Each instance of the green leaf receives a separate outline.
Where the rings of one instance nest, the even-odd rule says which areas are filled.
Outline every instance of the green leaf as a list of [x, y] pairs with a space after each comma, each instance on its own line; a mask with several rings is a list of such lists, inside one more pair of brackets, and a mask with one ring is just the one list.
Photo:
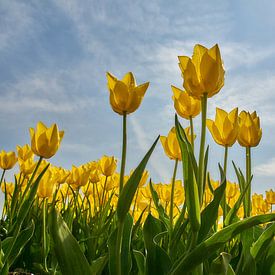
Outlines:
[[120, 193], [117, 205], [117, 215], [119, 220], [122, 221], [124, 220], [129, 210], [136, 191], [138, 187], [141, 178], [146, 166], [149, 159], [158, 141], [159, 137], [159, 135], [152, 146], [144, 157], [127, 182], [123, 188], [121, 193]]
[[72, 275], [79, 274], [88, 275], [92, 274], [91, 269], [88, 262], [83, 253], [77, 241], [72, 234], [69, 229], [67, 225], [61, 216], [57, 212], [54, 208], [52, 214], [52, 231], [51, 231], [54, 243], [54, 248], [58, 263], [61, 270], [62, 274], [67, 275]]
[[232, 257], [231, 256], [231, 255], [225, 252], [222, 252], [216, 259], [215, 258], [211, 264], [210, 275], [216, 275], [214, 274], [221, 275], [227, 275], [228, 271], [229, 264]]
[[269, 246], [275, 235], [275, 223], [274, 223], [266, 229], [257, 240], [253, 245], [250, 250], [251, 250], [251, 254], [253, 258], [257, 261], [258, 261], [261, 255], [266, 251], [268, 246]]
[[177, 263], [172, 269], [171, 275], [179, 275], [191, 270], [211, 256], [228, 241], [238, 234], [256, 225], [273, 221], [275, 221], [275, 214], [266, 214], [264, 215], [260, 215], [244, 219], [244, 220], [240, 221], [228, 226], [217, 232], [207, 239], [201, 243], [185, 257], [181, 258]]
[[12, 265], [13, 263], [22, 252], [24, 248], [29, 241], [32, 237], [35, 229], [34, 222], [32, 221], [30, 226], [20, 232], [13, 246], [12, 245], [12, 249], [8, 258], [5, 256], [7, 256], [6, 252], [7, 252], [9, 248], [12, 244], [14, 240], [14, 237], [9, 237], [5, 239], [2, 241], [2, 245], [3, 251], [5, 255], [4, 257], [4, 261], [7, 261], [9, 265]]
[[[127, 214], [124, 224], [123, 228], [122, 239], [121, 256], [120, 254], [121, 260], [121, 274], [126, 274], [124, 275], [130, 274], [131, 269], [132, 267], [132, 263], [130, 250], [131, 242], [131, 238], [133, 226], [133, 219], [131, 215]], [[117, 257], [119, 257], [120, 256], [116, 254], [117, 252], [116, 248], [117, 234], [118, 230], [116, 229], [112, 233], [108, 240], [109, 258], [109, 273], [115, 275], [117, 274]]]
[[135, 250], [133, 250], [133, 255], [134, 253], [135, 260], [137, 264], [138, 270], [138, 275], [144, 275], [145, 273], [145, 258], [143, 254], [139, 251]]
[[97, 259], [93, 261], [92, 260], [91, 267], [91, 274], [98, 275], [102, 274], [104, 268], [108, 260], [108, 256], [105, 255], [105, 256], [100, 257]]
[[206, 237], [209, 232], [211, 228], [215, 223], [217, 219], [218, 215], [218, 211], [220, 203], [226, 188], [226, 180], [224, 177], [223, 180], [221, 184], [214, 192], [214, 197], [213, 199], [202, 212], [201, 215], [201, 226], [199, 231], [198, 242], [200, 242]]
[[165, 251], [161, 247], [155, 243], [154, 239], [158, 234], [162, 233], [162, 226], [161, 221], [155, 218], [150, 214], [149, 214], [144, 224], [143, 230], [145, 246], [147, 254], [146, 255], [146, 270], [145, 274], [149, 275], [154, 274], [163, 275], [168, 273], [171, 267], [171, 261], [169, 257]]
[[182, 135], [182, 129], [176, 115], [175, 126], [176, 124], [176, 133], [179, 144], [181, 151], [182, 157], [182, 161], [184, 180], [185, 195], [189, 219], [191, 226], [193, 232], [197, 232], [199, 230], [201, 221], [200, 212], [200, 204], [199, 199], [198, 188], [196, 180], [195, 175], [192, 164], [192, 160], [193, 151], [189, 153], [187, 147], [187, 145]]

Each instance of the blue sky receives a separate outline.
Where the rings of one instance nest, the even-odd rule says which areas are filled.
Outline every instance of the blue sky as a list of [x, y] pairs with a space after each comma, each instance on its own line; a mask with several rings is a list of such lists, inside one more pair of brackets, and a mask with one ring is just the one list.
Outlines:
[[[139, 84], [150, 80], [150, 86], [140, 108], [133, 114], [129, 116], [129, 134], [127, 171], [135, 167], [158, 134], [166, 135], [173, 125], [174, 113], [170, 84], [182, 87], [182, 81], [178, 67], [177, 55], [191, 55], [193, 47], [197, 42], [211, 48], [215, 43], [219, 44], [226, 72], [225, 86], [219, 94], [209, 100], [209, 108], [208, 117], [213, 119], [216, 106], [229, 111], [238, 106], [240, 110], [257, 111], [260, 117], [263, 130], [263, 136], [260, 146], [253, 150], [253, 190], [258, 193], [275, 186], [275, 87], [275, 16], [275, 2], [250, 0], [244, 1], [93, 1], [8, 1], [2, 0], [0, 4], [0, 99], [1, 149], [14, 150], [17, 144], [22, 145], [29, 142], [28, 128], [35, 126], [39, 119], [49, 125], [55, 122], [66, 132], [60, 150], [50, 161], [54, 164], [70, 168], [72, 164], [79, 165], [88, 161], [98, 159], [104, 154], [115, 155], [119, 160], [121, 144], [121, 117], [110, 109], [105, 73], [109, 70], [120, 79], [127, 71], [133, 71]], [[168, 182], [172, 174], [172, 163], [164, 154], [159, 143], [148, 167], [154, 182]], [[217, 163], [223, 159], [223, 149], [214, 143], [207, 132], [207, 143], [211, 145], [209, 169], [215, 179], [218, 175]], [[229, 152], [230, 162], [233, 158], [238, 166], [244, 167], [244, 149], [236, 144]], [[229, 179], [235, 180], [233, 169], [229, 167]], [[199, 126], [199, 117], [194, 123]]]

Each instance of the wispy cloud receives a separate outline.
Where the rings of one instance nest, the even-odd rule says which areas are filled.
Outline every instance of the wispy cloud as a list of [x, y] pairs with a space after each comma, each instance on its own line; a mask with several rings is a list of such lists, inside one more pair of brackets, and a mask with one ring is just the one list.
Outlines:
[[259, 176], [263, 176], [267, 177], [271, 176], [275, 176], [275, 158], [273, 158], [271, 159], [265, 163], [261, 164], [256, 167], [255, 168], [255, 174]]
[[[152, 155], [149, 163], [152, 168], [154, 169], [154, 173], [156, 173], [159, 179], [163, 181], [167, 181], [169, 180], [171, 176], [169, 173], [169, 169], [166, 168], [169, 168], [165, 164], [163, 160], [163, 155], [162, 157], [160, 153], [156, 148]], [[149, 141], [150, 140], [148, 137], [148, 133], [146, 133], [140, 123], [136, 118], [133, 118], [129, 121], [131, 121], [131, 125], [135, 134], [135, 139], [137, 142], [140, 150], [145, 153], [150, 147], [151, 145]]]

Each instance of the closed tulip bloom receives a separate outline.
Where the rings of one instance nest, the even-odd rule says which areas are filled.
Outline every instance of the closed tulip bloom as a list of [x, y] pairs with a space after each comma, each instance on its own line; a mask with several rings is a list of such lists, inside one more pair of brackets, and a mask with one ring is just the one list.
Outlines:
[[189, 95], [187, 92], [180, 89], [174, 86], [171, 86], [173, 94], [174, 107], [178, 115], [186, 119], [194, 118], [195, 117], [200, 113], [201, 109], [201, 101]]
[[258, 145], [261, 139], [262, 135], [262, 130], [260, 127], [260, 120], [256, 112], [251, 113], [253, 114], [248, 113], [250, 112], [242, 111], [239, 116], [239, 128], [238, 141], [241, 146], [246, 147], [254, 147]]
[[168, 137], [162, 136], [161, 135], [160, 140], [162, 144], [164, 150], [167, 156], [171, 159], [176, 159], [181, 160], [181, 152], [179, 144], [177, 139], [175, 127], [173, 127], [169, 132], [167, 136]]
[[238, 134], [238, 108], [233, 109], [230, 113], [228, 113], [222, 109], [216, 108], [216, 114], [215, 121], [208, 119], [207, 120], [207, 126], [212, 136], [216, 143], [223, 146], [227, 146], [231, 147], [236, 141]]
[[124, 76], [122, 80], [118, 80], [115, 76], [108, 72], [107, 73], [108, 88], [110, 92], [110, 103], [113, 110], [120, 115], [133, 113], [140, 105], [146, 91], [149, 85], [149, 81], [143, 84], [137, 86], [133, 73], [129, 72]]
[[192, 58], [185, 56], [179, 56], [179, 65], [184, 79], [183, 86], [188, 94], [199, 99], [203, 96], [203, 94], [207, 93], [207, 97], [211, 97], [216, 94], [220, 91], [224, 84], [224, 74], [225, 74], [219, 48], [217, 44], [208, 49], [200, 44], [195, 45]]
[[99, 164], [102, 174], [106, 176], [110, 176], [113, 175], [116, 169], [117, 165], [117, 160], [113, 157], [115, 156], [110, 157], [108, 156], [104, 156], [99, 160]]
[[8, 170], [13, 168], [17, 161], [17, 158], [15, 152], [7, 152], [3, 150], [0, 153], [0, 168], [2, 168], [4, 170]]
[[16, 146], [18, 154], [18, 159], [24, 161], [25, 161], [33, 157], [33, 152], [31, 148], [28, 144], [23, 145], [25, 146], [22, 146], [22, 147], [18, 145]]
[[77, 167], [73, 165], [72, 168], [71, 173], [68, 179], [69, 184], [75, 187], [76, 189], [82, 186], [85, 186], [88, 182], [90, 174], [90, 170], [86, 168], [82, 164], [82, 166]]
[[32, 151], [38, 156], [43, 157], [47, 159], [52, 157], [56, 153], [59, 148], [62, 139], [64, 135], [64, 131], [60, 131], [58, 130], [58, 126], [55, 124], [48, 128], [41, 122], [38, 122], [36, 131], [32, 128], [30, 128], [31, 144]]
[[271, 188], [269, 191], [266, 191], [266, 199], [267, 203], [271, 204], [275, 204], [275, 190], [274, 192]]
[[21, 172], [26, 176], [32, 174], [37, 164], [32, 158], [30, 158], [23, 161], [19, 159], [19, 163], [20, 171]]
[[52, 174], [50, 171], [47, 171], [43, 176], [40, 181], [39, 184], [37, 191], [37, 196], [40, 198], [50, 198], [52, 197], [55, 186], [55, 182], [53, 181]]

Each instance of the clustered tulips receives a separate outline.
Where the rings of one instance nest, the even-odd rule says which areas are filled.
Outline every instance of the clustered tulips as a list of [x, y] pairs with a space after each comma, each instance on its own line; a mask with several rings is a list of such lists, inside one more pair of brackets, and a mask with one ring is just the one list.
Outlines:
[[[266, 191], [265, 197], [261, 194], [251, 194], [252, 169], [251, 160], [251, 148], [258, 145], [262, 136], [259, 117], [256, 112], [240, 111], [236, 108], [228, 112], [217, 107], [215, 120], [207, 119], [207, 101], [221, 90], [224, 85], [224, 69], [219, 47], [215, 45], [209, 49], [201, 45], [195, 45], [192, 57], [179, 56], [179, 66], [183, 80], [182, 89], [171, 85], [173, 102], [176, 114], [175, 123], [166, 136], [160, 136], [160, 142], [167, 157], [175, 163], [170, 183], [154, 183], [145, 167], [158, 139], [155, 142], [136, 169], [126, 174], [127, 130], [127, 117], [138, 109], [149, 86], [149, 82], [138, 85], [132, 72], [127, 72], [121, 80], [108, 72], [107, 77], [110, 104], [114, 112], [122, 116], [123, 129], [122, 136], [122, 148], [119, 173], [117, 172], [118, 160], [113, 156], [103, 156], [99, 159], [77, 166], [73, 165], [71, 170], [52, 165], [48, 160], [56, 154], [61, 144], [64, 134], [55, 123], [49, 127], [39, 121], [35, 129], [30, 127], [30, 143], [23, 146], [17, 146], [17, 153], [1, 150], [0, 155], [0, 168], [3, 170], [0, 183], [5, 199], [1, 222], [7, 226], [2, 228], [0, 223], [0, 236], [3, 243], [3, 251], [0, 247], [0, 275], [7, 273], [14, 263], [21, 264], [44, 274], [55, 274], [57, 268], [63, 274], [154, 274], [185, 274], [186, 270], [194, 272], [189, 274], [218, 274], [219, 270], [231, 270], [235, 274], [230, 263], [231, 239], [244, 245], [245, 239], [234, 239], [237, 233], [253, 226], [275, 221], [272, 207], [275, 202], [275, 190]], [[216, 144], [224, 146], [224, 155], [223, 166], [219, 165], [221, 180], [213, 180], [207, 166], [211, 150], [205, 148], [207, 127]], [[246, 175], [233, 163], [239, 183], [228, 181], [227, 176], [228, 149], [237, 142], [246, 149]], [[242, 252], [238, 264], [234, 268], [241, 274], [247, 273], [250, 263]], [[263, 245], [273, 238], [270, 228], [274, 228], [274, 223], [264, 227], [262, 244], [258, 241], [257, 246]], [[5, 181], [5, 172], [13, 168], [17, 162], [19, 167], [14, 183]], [[26, 250], [28, 254], [35, 250], [39, 255], [31, 265], [20, 253]], [[196, 135], [193, 121], [201, 114], [200, 140]], [[178, 180], [179, 163], [182, 167], [183, 178]], [[251, 247], [250, 252], [255, 262], [258, 254]], [[181, 125], [178, 116], [188, 124], [184, 129]], [[212, 253], [205, 253], [204, 247], [208, 247]], [[38, 221], [35, 228], [33, 220]], [[218, 257], [209, 259], [214, 254]]]

